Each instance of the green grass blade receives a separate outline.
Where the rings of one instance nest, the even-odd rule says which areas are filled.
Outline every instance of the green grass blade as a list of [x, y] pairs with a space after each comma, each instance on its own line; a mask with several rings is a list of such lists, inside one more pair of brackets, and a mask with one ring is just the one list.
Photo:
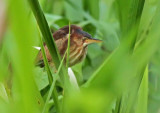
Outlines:
[[66, 67], [68, 70], [69, 64], [69, 60], [70, 48], [70, 21], [69, 24], [69, 30], [68, 39], [67, 52], [67, 56]]

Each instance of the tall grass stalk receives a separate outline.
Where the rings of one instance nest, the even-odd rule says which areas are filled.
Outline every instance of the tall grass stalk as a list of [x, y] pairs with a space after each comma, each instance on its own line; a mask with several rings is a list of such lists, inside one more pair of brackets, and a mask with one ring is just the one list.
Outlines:
[[69, 60], [70, 48], [70, 21], [69, 24], [69, 29], [68, 40], [67, 51], [67, 55], [66, 66], [67, 70], [69, 65]]

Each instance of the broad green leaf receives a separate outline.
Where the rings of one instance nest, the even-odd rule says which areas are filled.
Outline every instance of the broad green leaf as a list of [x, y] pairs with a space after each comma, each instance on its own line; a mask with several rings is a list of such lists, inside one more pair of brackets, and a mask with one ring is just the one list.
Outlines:
[[97, 20], [99, 19], [99, 13], [100, 7], [99, 6], [100, 4], [100, 0], [83, 0], [84, 2], [85, 8], [89, 10], [90, 15], [93, 17]]
[[[83, 13], [82, 0], [65, 0], [65, 12], [67, 19], [68, 19], [73, 22], [82, 21], [83, 19]], [[72, 4], [76, 7], [74, 7], [69, 4]], [[74, 8], [77, 7], [76, 9]]]

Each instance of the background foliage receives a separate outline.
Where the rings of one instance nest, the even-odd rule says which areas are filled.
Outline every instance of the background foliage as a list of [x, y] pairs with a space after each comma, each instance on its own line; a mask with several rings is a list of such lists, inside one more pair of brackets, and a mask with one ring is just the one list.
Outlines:
[[[8, 0], [6, 1], [0, 0], [5, 7], [1, 7], [0, 11], [4, 13], [0, 18], [0, 23], [5, 23], [0, 25], [0, 113], [38, 113], [42, 112], [49, 113], [134, 113], [160, 113], [160, 50], [159, 46], [160, 42], [160, 12], [160, 2], [157, 0], [38, 0]], [[67, 74], [67, 68], [63, 66], [58, 65], [63, 63], [59, 58], [51, 35], [51, 31], [53, 32], [64, 26], [69, 24], [69, 22], [79, 26], [96, 38], [103, 40], [103, 43], [90, 45], [88, 48], [88, 53], [85, 60], [81, 63], [74, 66], [72, 68], [77, 79], [79, 90], [75, 89], [74, 85], [69, 80]], [[43, 42], [47, 42], [47, 46], [51, 49], [52, 58], [56, 59], [56, 64], [59, 71], [55, 74], [53, 70], [46, 67], [44, 68], [35, 67], [34, 62], [38, 51], [32, 47], [35, 46], [41, 46], [41, 37]], [[52, 74], [51, 79], [48, 79], [48, 75]], [[39, 8], [38, 2], [41, 4]], [[48, 25], [51, 30], [48, 29]]]

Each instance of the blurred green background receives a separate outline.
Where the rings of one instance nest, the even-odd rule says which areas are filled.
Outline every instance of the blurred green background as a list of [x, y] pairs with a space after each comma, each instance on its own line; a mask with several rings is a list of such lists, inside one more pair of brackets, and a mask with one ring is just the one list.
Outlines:
[[[38, 0], [0, 0], [0, 113], [72, 113], [160, 113], [160, 12], [160, 0]], [[84, 61], [72, 67], [71, 67], [77, 80], [79, 90], [72, 89], [70, 85], [61, 83], [59, 78], [57, 83], [54, 77], [57, 74], [52, 73], [54, 84], [54, 91], [49, 85], [48, 74], [45, 68], [34, 67], [34, 62], [38, 52], [33, 46], [40, 46], [41, 38], [45, 41], [48, 39], [42, 34], [48, 31], [44, 28], [38, 26], [48, 25], [52, 32], [54, 32], [60, 28], [69, 24], [69, 22], [83, 28], [83, 30], [89, 33], [95, 38], [103, 40], [103, 43], [99, 44], [93, 44], [89, 46], [87, 55]], [[58, 102], [48, 95], [50, 91], [57, 92]], [[56, 110], [57, 106], [60, 106], [60, 111]], [[39, 1], [40, 7], [37, 5]], [[43, 14], [45, 15], [43, 19]], [[47, 21], [46, 24], [45, 17]]]

